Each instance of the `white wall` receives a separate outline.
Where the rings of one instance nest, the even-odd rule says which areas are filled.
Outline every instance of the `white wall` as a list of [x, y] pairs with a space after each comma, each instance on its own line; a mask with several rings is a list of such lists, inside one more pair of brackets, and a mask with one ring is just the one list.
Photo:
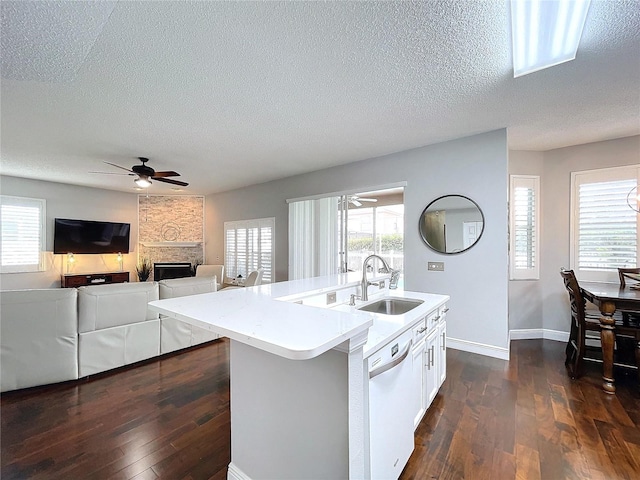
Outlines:
[[540, 281], [509, 281], [509, 303], [510, 329], [543, 329], [547, 331], [569, 332], [569, 314], [568, 297], [559, 274], [560, 267], [570, 267], [570, 208], [571, 172], [628, 165], [638, 164], [640, 159], [640, 135], [624, 138], [569, 147], [543, 152], [521, 152], [513, 151], [509, 152], [510, 174], [529, 174], [541, 176], [541, 184]]
[[[288, 272], [288, 207], [285, 199], [350, 189], [366, 191], [370, 187], [407, 181], [405, 192], [405, 289], [451, 295], [450, 311], [447, 317], [450, 345], [506, 358], [508, 329], [507, 312], [507, 193], [508, 183], [506, 130], [499, 130], [483, 134], [358, 162], [228, 192], [206, 196], [206, 263], [223, 263], [223, 223], [227, 221], [275, 216], [275, 269], [276, 281], [286, 280]], [[418, 217], [429, 202], [444, 194], [462, 194], [476, 201], [485, 215], [485, 230], [479, 243], [467, 252], [455, 255], [443, 255], [430, 250], [422, 241], [418, 232]], [[445, 272], [427, 272], [427, 261], [445, 261]]]
[[[131, 281], [137, 278], [135, 274], [137, 240], [138, 234], [137, 194], [127, 193], [5, 176], [0, 176], [0, 193], [7, 195], [46, 199], [46, 248], [48, 252], [45, 256], [45, 272], [0, 274], [0, 286], [3, 290], [14, 289], [60, 287], [60, 275], [66, 272], [66, 256], [53, 254], [53, 230], [54, 218], [71, 218], [89, 220], [124, 222], [131, 224], [130, 253], [124, 254], [123, 270], [130, 272]], [[117, 271], [119, 267], [115, 254], [111, 255], [76, 255], [75, 273]]]

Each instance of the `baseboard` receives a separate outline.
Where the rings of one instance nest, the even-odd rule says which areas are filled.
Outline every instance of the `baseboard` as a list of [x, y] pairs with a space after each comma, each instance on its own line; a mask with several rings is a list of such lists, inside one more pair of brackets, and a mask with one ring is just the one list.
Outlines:
[[252, 479], [243, 472], [232, 462], [228, 465], [228, 469], [227, 480], [250, 480]]
[[490, 345], [447, 337], [446, 342], [447, 347], [450, 348], [500, 359], [505, 360], [509, 360], [509, 348], [502, 348]]
[[561, 331], [539, 328], [541, 329], [522, 329], [510, 330], [510, 340], [539, 339], [544, 339], [562, 342], [567, 342], [569, 338], [569, 333]]

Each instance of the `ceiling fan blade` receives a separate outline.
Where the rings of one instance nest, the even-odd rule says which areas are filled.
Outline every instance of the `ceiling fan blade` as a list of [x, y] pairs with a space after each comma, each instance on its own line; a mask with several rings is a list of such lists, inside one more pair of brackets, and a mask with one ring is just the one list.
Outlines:
[[180, 176], [180, 174], [176, 172], [172, 171], [159, 171], [161, 172], [155, 171], [153, 177], [167, 177]]
[[185, 186], [185, 187], [189, 185], [188, 183], [171, 179], [153, 176], [152, 179], [158, 181], [172, 184], [181, 186]]
[[374, 198], [364, 198], [358, 197], [358, 200], [366, 202], [377, 202], [378, 200]]
[[112, 163], [104, 161], [104, 163], [105, 163], [129, 172], [131, 172], [133, 171], [129, 169]]
[[351, 203], [357, 207], [359, 207], [363, 205], [357, 200], [353, 199], [352, 198]]
[[133, 173], [129, 173], [109, 172], [91, 171], [87, 173], [98, 174], [115, 175], [134, 176], [136, 175]]

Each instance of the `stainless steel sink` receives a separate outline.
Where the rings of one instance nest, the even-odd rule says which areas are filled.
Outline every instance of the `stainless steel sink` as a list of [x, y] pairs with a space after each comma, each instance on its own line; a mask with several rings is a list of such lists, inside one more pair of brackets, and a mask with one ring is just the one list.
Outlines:
[[394, 298], [384, 298], [358, 308], [358, 310], [387, 315], [399, 315], [404, 314], [423, 303], [423, 300], [414, 300]]

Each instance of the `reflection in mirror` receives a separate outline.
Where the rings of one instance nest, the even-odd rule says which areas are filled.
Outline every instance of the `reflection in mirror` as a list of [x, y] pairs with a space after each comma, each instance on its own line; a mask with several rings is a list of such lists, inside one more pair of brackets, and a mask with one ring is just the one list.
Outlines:
[[419, 229], [422, 239], [429, 247], [438, 252], [452, 254], [462, 252], [472, 247], [481, 237], [484, 227], [484, 220], [483, 213], [475, 202], [468, 198], [460, 195], [447, 195], [438, 198], [431, 202], [423, 211], [419, 221]]

